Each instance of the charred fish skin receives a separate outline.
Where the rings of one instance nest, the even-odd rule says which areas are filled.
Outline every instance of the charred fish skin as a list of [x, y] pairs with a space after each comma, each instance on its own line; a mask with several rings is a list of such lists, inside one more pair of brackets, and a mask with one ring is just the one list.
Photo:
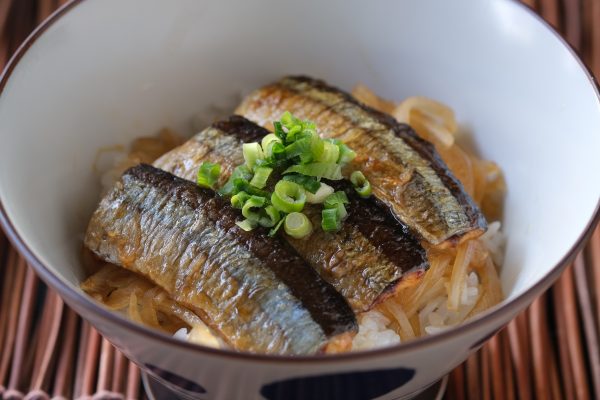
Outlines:
[[[347, 300], [355, 312], [364, 312], [406, 284], [413, 283], [428, 267], [425, 250], [404, 225], [395, 220], [384, 205], [375, 199], [361, 199], [348, 183], [340, 181], [332, 184], [336, 189], [345, 191], [351, 202], [348, 220], [339, 232], [328, 233], [321, 230], [321, 211], [319, 206], [307, 205], [303, 211], [309, 218], [315, 228], [308, 239], [295, 239], [282, 233], [284, 238], [324, 279], [335, 287]], [[269, 131], [240, 116], [233, 116], [226, 120], [218, 122], [189, 140], [212, 150], [208, 153], [204, 152], [205, 159], [197, 153], [197, 146], [185, 144], [164, 155], [154, 165], [185, 178], [192, 179], [198, 167], [204, 160], [221, 164], [222, 170], [231, 171], [235, 166], [243, 163], [242, 143], [260, 141]], [[187, 163], [180, 169], [178, 160], [193, 159], [196, 163]], [[224, 179], [229, 178], [229, 173], [224, 173]]]
[[92, 217], [85, 238], [85, 245], [102, 259], [143, 275], [164, 289], [176, 301], [196, 312], [236, 350], [274, 354], [310, 354], [330, 345], [344, 348], [357, 329], [356, 319], [347, 302], [285, 243], [277, 238], [271, 238], [261, 229], [246, 233], [235, 224], [239, 213], [224, 199], [209, 190], [199, 188], [195, 184], [148, 165], [143, 164], [126, 171], [121, 180], [102, 201]]
[[479, 236], [487, 229], [487, 223], [482, 213], [441, 159], [433, 145], [417, 136], [410, 126], [399, 123], [392, 117], [360, 103], [350, 95], [319, 80], [303, 76], [291, 76], [257, 90], [246, 98], [235, 112], [261, 125], [267, 127], [285, 111], [289, 111], [297, 117], [315, 122], [322, 135], [343, 140], [360, 155], [354, 160], [354, 166], [362, 170], [371, 182], [374, 194], [393, 211], [394, 215], [431, 244], [445, 246]]

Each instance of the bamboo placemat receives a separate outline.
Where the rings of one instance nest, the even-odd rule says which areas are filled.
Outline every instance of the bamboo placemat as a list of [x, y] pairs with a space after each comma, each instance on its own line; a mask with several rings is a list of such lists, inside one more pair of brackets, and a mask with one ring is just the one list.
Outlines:
[[[446, 398], [454, 399], [600, 399], [600, 227], [588, 245], [555, 285], [464, 363], [451, 373]], [[51, 398], [136, 399], [146, 397], [141, 389], [139, 369], [63, 303], [61, 299], [41, 282], [0, 231], [0, 395], [0, 399], [46, 399]], [[523, 0], [562, 33], [567, 40], [577, 49], [596, 76], [600, 76], [600, 0]], [[0, 0], [0, 66], [4, 64], [32, 29], [66, 1], [62, 0]]]

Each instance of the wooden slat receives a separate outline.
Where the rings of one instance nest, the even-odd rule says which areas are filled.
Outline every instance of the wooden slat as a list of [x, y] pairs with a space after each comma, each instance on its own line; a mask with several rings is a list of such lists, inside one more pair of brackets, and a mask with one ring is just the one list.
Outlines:
[[596, 314], [597, 330], [600, 331], [600, 226], [596, 228], [596, 229], [588, 245], [589, 258], [591, 266], [592, 284], [591, 286], [593, 291], [595, 292], [596, 306]]
[[528, 347], [525, 342], [527, 332], [517, 318], [507, 325], [507, 334], [510, 346], [511, 355], [514, 366], [516, 372], [516, 376], [519, 399], [522, 400], [527, 400], [531, 399], [531, 388], [530, 384], [531, 380], [529, 372], [528, 355]]
[[566, 320], [565, 309], [563, 305], [561, 304], [564, 300], [563, 285], [557, 283], [553, 288], [553, 300], [555, 315], [555, 319], [560, 322], [555, 327], [557, 336], [559, 355], [559, 363], [558, 368], [562, 383], [563, 383], [564, 395], [567, 399], [575, 399], [575, 384], [568, 345], [566, 322], [561, 322]]
[[504, 369], [504, 379], [506, 390], [506, 400], [515, 400], [515, 390], [516, 384], [514, 374], [514, 367], [513, 363], [511, 359], [510, 346], [507, 331], [503, 330], [500, 335]]
[[541, 14], [547, 22], [548, 22], [555, 28], [559, 31], [561, 30], [560, 11], [560, 6], [559, 1], [555, 0], [539, 0], [538, 4], [538, 8]]
[[545, 366], [549, 365], [547, 351], [548, 341], [546, 335], [547, 324], [546, 309], [546, 298], [543, 296], [535, 300], [528, 311], [529, 319], [531, 326], [531, 346], [533, 361], [534, 382], [535, 388], [536, 398], [541, 399], [551, 399], [551, 388], [549, 384], [549, 370]]
[[60, 397], [69, 398], [72, 393], [74, 371], [75, 364], [74, 360], [76, 352], [77, 340], [78, 317], [70, 308], [66, 313], [65, 322], [61, 334], [62, 341], [59, 352], [60, 356], [58, 360], [53, 388], [53, 397]]
[[53, 12], [56, 7], [56, 6], [53, 0], [38, 0], [37, 5], [37, 17], [36, 19], [38, 24], [40, 23], [44, 20]]
[[133, 363], [129, 362], [127, 383], [126, 394], [126, 399], [133, 400], [138, 399], [140, 395], [140, 371], [138, 367]]
[[[13, 356], [11, 362], [11, 372], [7, 389], [18, 392], [26, 371], [24, 367], [24, 363], [26, 355], [26, 350], [29, 345], [29, 335], [33, 317], [35, 295], [38, 285], [38, 279], [32, 269], [28, 268], [24, 260], [20, 259], [18, 263], [18, 268], [26, 271], [25, 282], [20, 304]], [[6, 397], [10, 397], [7, 391]]]
[[559, 281], [557, 287], [561, 287], [562, 299], [561, 304], [564, 309], [563, 315], [565, 319], [567, 345], [569, 352], [570, 361], [574, 379], [576, 397], [581, 400], [586, 400], [590, 398], [589, 389], [590, 385], [587, 380], [587, 374], [582, 346], [579, 325], [579, 315], [577, 307], [577, 301], [574, 282], [573, 269], [569, 268], [565, 272]]
[[6, 384], [9, 388], [8, 381], [8, 375], [11, 362], [13, 358], [15, 342], [19, 321], [19, 311], [21, 308], [21, 299], [25, 282], [25, 277], [27, 270], [24, 266], [25, 264], [20, 262], [20, 258], [15, 250], [11, 249], [7, 263], [9, 268], [13, 269], [13, 276], [14, 280], [10, 281], [5, 281], [3, 289], [7, 291], [11, 294], [10, 299], [7, 322], [5, 329], [3, 348], [0, 354], [0, 384]]
[[476, 400], [480, 400], [482, 396], [481, 391], [481, 382], [479, 352], [473, 354], [467, 359], [465, 367], [466, 370], [467, 394], [468, 399]]
[[492, 398], [491, 375], [491, 371], [489, 357], [489, 350], [487, 344], [481, 349], [482, 373], [482, 378], [481, 382], [482, 390], [482, 400], [491, 400]]
[[488, 354], [488, 362], [490, 363], [492, 374], [492, 390], [494, 399], [507, 399], [508, 397], [506, 392], [507, 388], [504, 380], [505, 370], [503, 359], [502, 344], [502, 341], [499, 333], [489, 341], [488, 346], [489, 351]]
[[580, 0], [563, 0], [564, 17], [565, 27], [565, 39], [576, 49], [581, 49], [582, 43], [582, 25], [581, 10], [582, 6]]
[[588, 268], [584, 260], [583, 253], [576, 257], [574, 265], [574, 273], [576, 292], [581, 313], [583, 328], [583, 332], [585, 336], [585, 352], [591, 371], [590, 378], [591, 376], [593, 390], [595, 397], [592, 393], [592, 398], [600, 398], [600, 356], [599, 331], [595, 322], [591, 290], [587, 283], [589, 281], [588, 272], [592, 273], [592, 268]]
[[591, 1], [590, 17], [592, 22], [591, 27], [591, 55], [590, 57], [592, 70], [596, 77], [600, 77], [600, 23], [597, 22], [600, 21], [600, 2], [596, 0]]

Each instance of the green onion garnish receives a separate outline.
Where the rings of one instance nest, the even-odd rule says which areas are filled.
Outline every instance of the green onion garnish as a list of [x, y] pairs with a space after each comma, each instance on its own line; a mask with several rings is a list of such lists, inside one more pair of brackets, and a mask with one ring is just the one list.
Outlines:
[[271, 194], [267, 191], [256, 188], [243, 178], [235, 179], [233, 184], [234, 188], [233, 193], [239, 193], [240, 191], [244, 191], [251, 195], [268, 198]]
[[327, 208], [334, 208], [339, 204], [349, 204], [349, 201], [347, 196], [345, 192], [341, 191], [337, 191], [326, 198], [324, 202], [324, 207]]
[[267, 205], [262, 211], [261, 216], [259, 220], [259, 225], [269, 228], [274, 226], [279, 223], [281, 219], [281, 215], [279, 211], [272, 205]]
[[347, 146], [348, 145], [343, 144], [339, 144], [338, 146], [340, 151], [339, 156], [338, 163], [344, 165], [352, 161], [356, 157], [356, 153]]
[[307, 191], [306, 194], [307, 199], [307, 203], [315, 204], [319, 204], [324, 202], [328, 197], [334, 193], [334, 189], [330, 186], [324, 183], [320, 183], [320, 187], [314, 194]]
[[[321, 139], [314, 123], [298, 119], [289, 112], [285, 112], [278, 121], [273, 122], [274, 132], [266, 135], [259, 143], [245, 143], [242, 148], [244, 163], [236, 168], [224, 186], [219, 190], [220, 194], [229, 196], [232, 206], [241, 210], [244, 220], [236, 223], [241, 229], [251, 230], [259, 226], [270, 228], [269, 235], [275, 235], [282, 225], [288, 234], [296, 238], [306, 237], [312, 231], [312, 224], [306, 215], [301, 213], [306, 203], [323, 204], [321, 224], [323, 230], [330, 232], [338, 231], [348, 214], [346, 207], [349, 203], [346, 193], [341, 191], [335, 192], [331, 186], [321, 180], [342, 180], [342, 167], [354, 160], [357, 154], [339, 139]], [[211, 188], [219, 180], [220, 168], [219, 164], [203, 163], [198, 172], [198, 185]], [[350, 177], [355, 190], [365, 198], [371, 194], [371, 185], [361, 172], [355, 171]], [[274, 176], [280, 179], [277, 183], [269, 181]]]
[[368, 197], [372, 194], [372, 189], [370, 183], [361, 171], [355, 171], [351, 174], [350, 179], [355, 189], [360, 196], [364, 198]]
[[273, 135], [272, 133], [267, 135], [263, 138], [261, 142], [261, 146], [263, 151], [263, 153], [267, 158], [272, 156], [273, 154], [273, 146], [277, 144], [281, 144], [282, 143], [281, 139], [274, 134]]
[[260, 189], [264, 188], [270, 175], [273, 170], [272, 168], [268, 167], [258, 167], [255, 169], [255, 173], [252, 179], [249, 183], [253, 186], [259, 189]]
[[294, 174], [284, 175], [283, 180], [290, 181], [298, 184], [304, 188], [308, 192], [314, 194], [318, 191], [321, 186], [321, 184], [316, 178], [303, 175]]
[[237, 193], [237, 192], [234, 186], [234, 181], [237, 179], [243, 179], [249, 181], [252, 177], [252, 173], [245, 165], [241, 165], [236, 167], [233, 172], [231, 176], [224, 186], [218, 192], [223, 195], [231, 195]]
[[341, 165], [334, 163], [326, 163], [316, 162], [312, 163], [303, 165], [294, 165], [286, 169], [283, 174], [293, 173], [297, 173], [305, 175], [319, 178], [323, 178], [333, 180], [342, 180], [341, 169]]
[[269, 236], [274, 236], [278, 231], [284, 222], [285, 221], [285, 217], [281, 219], [280, 220], [269, 232]]
[[260, 144], [256, 143], [245, 143], [242, 145], [243, 151], [243, 156], [247, 167], [251, 169], [253, 168], [256, 161], [260, 159], [264, 159], [264, 155]]
[[286, 145], [285, 151], [286, 159], [292, 160], [296, 157], [299, 157], [301, 163], [305, 164], [313, 160], [312, 149], [312, 138], [304, 138], [298, 140], [287, 146]]
[[302, 121], [292, 115], [289, 111], [285, 111], [282, 115], [280, 119], [280, 124], [287, 128], [288, 130], [293, 128], [296, 125], [300, 125]]
[[312, 225], [310, 221], [306, 215], [302, 213], [298, 212], [292, 212], [286, 216], [284, 226], [286, 233], [291, 236], [298, 239], [304, 238], [310, 234], [312, 230]]
[[340, 152], [339, 146], [335, 144], [328, 141], [323, 141], [324, 149], [321, 157], [317, 160], [323, 163], [337, 163], [339, 158]]
[[219, 164], [207, 162], [203, 162], [198, 170], [197, 177], [197, 184], [202, 187], [207, 188], [212, 188], [218, 180], [221, 171], [221, 167]]
[[242, 215], [247, 218], [247, 219], [258, 223], [261, 217], [260, 213], [260, 209], [265, 205], [266, 201], [265, 197], [254, 196], [250, 196], [244, 203], [242, 210]]
[[337, 208], [332, 208], [328, 209], [322, 209], [322, 220], [321, 225], [323, 230], [327, 232], [334, 232], [338, 231], [341, 227], [341, 219], [339, 216]]
[[242, 230], [246, 231], [250, 231], [254, 229], [257, 226], [256, 223], [247, 219], [244, 219], [246, 220], [236, 222], [236, 225], [239, 226]]
[[275, 189], [271, 197], [271, 203], [279, 210], [286, 213], [299, 212], [303, 209], [306, 199], [305, 191], [301, 186], [293, 182], [281, 180], [275, 185]]
[[245, 192], [243, 191], [242, 191], [232, 196], [230, 200], [231, 204], [234, 208], [241, 209], [242, 209], [245, 203], [251, 196]]

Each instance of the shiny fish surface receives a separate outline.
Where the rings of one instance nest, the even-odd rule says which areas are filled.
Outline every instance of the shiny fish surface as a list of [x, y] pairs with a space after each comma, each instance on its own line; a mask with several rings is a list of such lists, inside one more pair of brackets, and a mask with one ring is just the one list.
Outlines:
[[[281, 232], [281, 236], [328, 282], [332, 284], [346, 299], [355, 312], [365, 311], [406, 285], [411, 285], [417, 282], [428, 266], [425, 251], [405, 226], [397, 222], [385, 206], [376, 199], [361, 199], [346, 181], [331, 183], [338, 190], [345, 190], [350, 201], [348, 218], [338, 233], [326, 233], [321, 228], [321, 206], [306, 205], [303, 211], [310, 219], [315, 229], [307, 239], [295, 239]], [[217, 122], [179, 147], [164, 155], [155, 162], [155, 166], [190, 180], [194, 179], [199, 166], [203, 161], [219, 163], [225, 172], [221, 179], [226, 180], [234, 167], [243, 163], [242, 143], [260, 141], [268, 131], [240, 116], [233, 116], [226, 120]]]
[[371, 183], [374, 195], [389, 207], [397, 218], [431, 244], [447, 246], [478, 236], [487, 229], [486, 221], [479, 209], [438, 155], [432, 144], [418, 137], [408, 125], [399, 123], [391, 117], [360, 103], [348, 94], [321, 81], [306, 77], [285, 77], [279, 81], [251, 93], [235, 111], [239, 114], [270, 129], [273, 120], [278, 120], [285, 111], [289, 111], [297, 117], [314, 121], [322, 136], [341, 139], [359, 154], [350, 167], [362, 170]]
[[103, 260], [141, 274], [165, 290], [174, 300], [195, 312], [233, 348], [244, 351], [277, 354], [311, 354], [323, 350], [330, 351], [347, 350], [357, 326], [355, 316], [345, 300], [286, 244], [278, 238], [270, 238], [262, 228], [247, 233], [237, 226], [238, 212], [213, 191], [199, 188], [195, 184], [148, 165], [142, 164], [127, 171], [109, 194], [103, 199], [91, 218], [85, 238], [85, 245]]

